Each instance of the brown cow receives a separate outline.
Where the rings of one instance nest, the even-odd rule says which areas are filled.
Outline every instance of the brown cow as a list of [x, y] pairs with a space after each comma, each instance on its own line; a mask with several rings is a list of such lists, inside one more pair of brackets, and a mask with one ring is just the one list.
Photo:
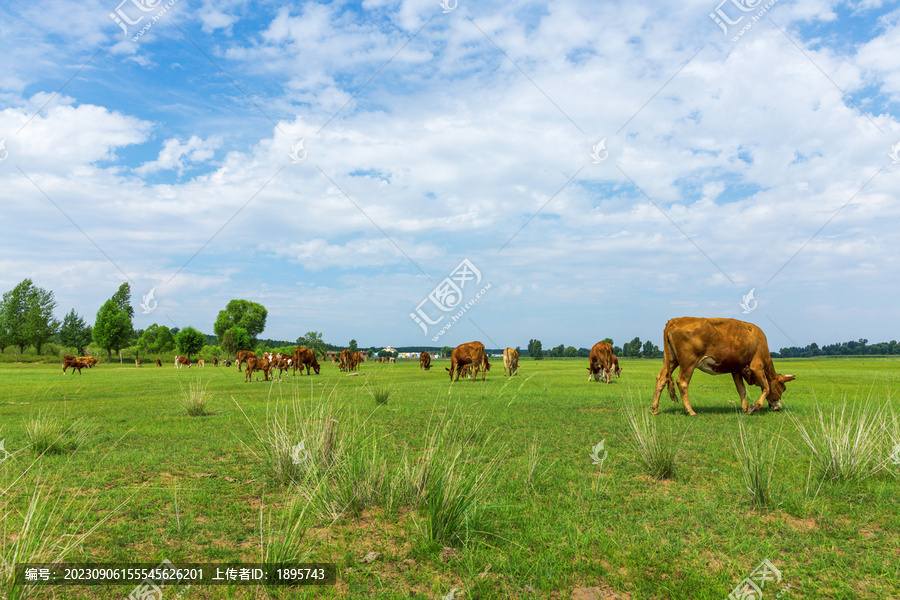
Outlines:
[[247, 357], [246, 359], [247, 365], [246, 370], [245, 382], [250, 382], [252, 378], [252, 373], [261, 369], [264, 373], [264, 380], [269, 381], [269, 372], [272, 366], [268, 360], [263, 358]]
[[611, 366], [612, 364], [612, 370], [616, 377], [616, 378], [620, 378], [620, 375], [623, 369], [620, 368], [617, 356], [613, 353], [612, 358]]
[[340, 371], [345, 371], [349, 368], [350, 364], [351, 354], [349, 349], [343, 349], [340, 354]]
[[93, 368], [94, 365], [98, 364], [98, 360], [92, 356], [88, 356], [84, 357], [76, 357], [76, 360], [83, 366], [81, 367]]
[[87, 366], [77, 360], [73, 357], [70, 358], [69, 355], [66, 355], [63, 360], [62, 365], [63, 369], [63, 373], [65, 376], [67, 368], [71, 367], [73, 369], [73, 373], [77, 369], [79, 374], [81, 374], [81, 369]]
[[216, 357], [214, 357], [213, 360], [214, 367], [217, 367], [219, 362], [218, 358]]
[[242, 364], [249, 358], [257, 358], [255, 352], [245, 350], [237, 351], [235, 362], [237, 363], [238, 370], [241, 371]]
[[135, 366], [137, 367], [141, 367], [143, 363], [141, 359], [135, 359]]
[[331, 359], [333, 366], [338, 365], [340, 362], [340, 360], [338, 356], [337, 355], [333, 355], [331, 358]]
[[159, 368], [160, 367], [162, 366], [162, 362], [160, 358], [157, 358], [156, 360], [156, 364]]
[[[692, 416], [696, 414], [689, 403], [688, 388], [694, 370], [698, 369], [709, 374], [731, 374], [741, 401], [742, 410], [748, 414], [752, 414], [763, 406], [763, 401], [767, 399], [770, 409], [776, 411], [782, 408], [781, 397], [786, 388], [785, 383], [796, 378], [792, 375], [781, 375], [776, 372], [769, 351], [766, 337], [760, 328], [752, 324], [733, 319], [684, 317], [668, 320], [664, 330], [664, 361], [658, 377], [651, 410], [655, 414], [659, 413], [659, 400], [663, 387], [667, 387], [672, 401], [677, 401], [671, 374], [677, 366], [680, 370], [677, 383], [685, 411]], [[744, 381], [751, 385], [760, 386], [762, 393], [757, 403], [748, 407]]]
[[519, 354], [514, 348], [507, 347], [503, 353], [504, 371], [504, 375], [507, 375], [507, 370], [509, 376], [513, 376], [517, 374]]
[[198, 367], [204, 367], [205, 365], [205, 360], [203, 359], [198, 359], [197, 362]]
[[[485, 361], [484, 346], [480, 341], [474, 341], [469, 343], [459, 345], [453, 351], [451, 358], [451, 367], [446, 369], [450, 374], [451, 382], [457, 381], [465, 366], [470, 365], [474, 365], [474, 370], [473, 383], [477, 377], [478, 370]], [[483, 370], [482, 375], [482, 380], [484, 381], [485, 374]], [[456, 377], [454, 380], [454, 373]]]
[[181, 356], [176, 356], [174, 360], [175, 360], [174, 364], [175, 368], [180, 368], [184, 365], [187, 365], [188, 368], [191, 368], [191, 363], [189, 359], [185, 357]]
[[611, 344], [607, 342], [598, 342], [592, 347], [589, 357], [589, 381], [600, 381], [603, 377], [609, 385], [611, 379], [612, 359], [613, 353]]
[[431, 355], [426, 351], [420, 352], [420, 370], [429, 371], [431, 367]]
[[349, 367], [348, 371], [355, 371], [353, 370], [359, 371], [359, 366], [362, 361], [361, 353], [358, 351], [351, 353]]
[[314, 370], [317, 375], [320, 373], [320, 365], [317, 361], [314, 351], [308, 348], [302, 347], [297, 347], [294, 351], [293, 362], [295, 370], [299, 367], [301, 375], [303, 375], [303, 367], [306, 366], [306, 374], [310, 375], [310, 366]]

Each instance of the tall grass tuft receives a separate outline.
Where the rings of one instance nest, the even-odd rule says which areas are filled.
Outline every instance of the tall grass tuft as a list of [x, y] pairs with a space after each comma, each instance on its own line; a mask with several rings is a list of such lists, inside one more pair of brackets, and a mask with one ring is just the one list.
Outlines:
[[245, 445], [251, 454], [262, 463], [270, 479], [277, 484], [301, 483], [308, 478], [317, 480], [342, 458], [346, 448], [347, 438], [344, 424], [353, 420], [346, 409], [335, 402], [330, 397], [311, 402], [312, 406], [306, 409], [295, 388], [289, 402], [267, 400], [265, 423], [260, 425], [248, 417], [238, 403], [238, 407], [253, 429], [256, 440], [255, 446]]
[[890, 409], [890, 417], [886, 423], [885, 429], [886, 433], [885, 437], [887, 458], [884, 462], [889, 472], [896, 477], [900, 478], [900, 418]]
[[823, 479], [838, 481], [860, 481], [880, 470], [885, 464], [881, 457], [882, 431], [884, 420], [884, 409], [875, 408], [868, 398], [866, 401], [848, 406], [846, 401], [826, 415], [817, 404], [816, 419], [812, 425], [806, 426], [791, 414], [791, 419], [802, 439], [810, 449], [812, 456], [811, 460], [817, 475]]
[[732, 445], [741, 469], [744, 486], [750, 497], [752, 504], [759, 508], [763, 509], [775, 506], [772, 483], [778, 446], [778, 436], [767, 433], [758, 429], [754, 432], [747, 431], [741, 418], [738, 422], [738, 435], [736, 439], [732, 437]]
[[676, 437], [671, 429], [663, 429], [657, 425], [658, 419], [652, 418], [650, 412], [645, 410], [637, 410], [632, 399], [624, 403], [624, 412], [632, 435], [627, 442], [634, 449], [648, 473], [657, 479], [670, 479], [675, 477], [680, 444], [684, 440]]
[[385, 405], [390, 398], [394, 396], [395, 392], [389, 384], [384, 383], [380, 383], [368, 388], [368, 392], [377, 405]]
[[[119, 505], [111, 510], [105, 510], [103, 516], [96, 518], [97, 493], [84, 491], [87, 479], [75, 490], [58, 491], [52, 482], [58, 481], [68, 468], [68, 460], [61, 468], [60, 476], [42, 474], [37, 458], [21, 472], [14, 472], [7, 463], [0, 472], [0, 572], [0, 598], [7, 600], [21, 600], [38, 595], [41, 588], [33, 585], [21, 585], [16, 582], [15, 569], [19, 564], [62, 563], [80, 548], [84, 541], [121, 510], [142, 488], [138, 489]], [[98, 483], [93, 479], [91, 485]]]
[[303, 562], [311, 555], [313, 548], [311, 544], [304, 545], [307, 531], [312, 524], [312, 520], [309, 510], [309, 502], [297, 494], [292, 494], [285, 505], [277, 516], [273, 516], [275, 509], [269, 508], [266, 515], [264, 503], [260, 502], [260, 558], [262, 563], [298, 563]]
[[[478, 432], [482, 419], [445, 418], [435, 425], [428, 438], [428, 444], [411, 481], [413, 488], [418, 490], [421, 509], [427, 521], [427, 536], [429, 540], [450, 543], [457, 541], [465, 542], [475, 529], [479, 512], [490, 489], [496, 484], [500, 463], [500, 449], [488, 454], [483, 454], [490, 441], [489, 437], [481, 444], [475, 445], [470, 442], [480, 437]], [[460, 421], [466, 425], [460, 427]]]
[[210, 414], [209, 407], [214, 394], [208, 391], [209, 382], [204, 387], [199, 379], [196, 383], [189, 383], [188, 391], [181, 389], [182, 397], [181, 404], [189, 416], [206, 416]]
[[26, 435], [33, 451], [38, 455], [49, 454], [63, 454], [74, 452], [84, 443], [91, 433], [92, 423], [83, 418], [79, 418], [67, 424], [58, 418], [50, 415], [48, 411], [41, 411], [27, 422], [25, 427]]

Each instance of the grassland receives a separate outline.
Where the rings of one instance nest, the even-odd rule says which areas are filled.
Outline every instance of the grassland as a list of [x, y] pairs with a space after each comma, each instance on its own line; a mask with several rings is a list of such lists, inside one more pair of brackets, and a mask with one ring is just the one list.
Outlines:
[[[623, 376], [610, 385], [587, 382], [586, 360], [523, 360], [518, 377], [503, 378], [498, 358], [486, 381], [449, 383], [444, 361], [435, 361], [432, 372], [421, 373], [416, 363], [364, 364], [360, 375], [349, 377], [327, 364], [318, 376], [246, 384], [235, 368], [176, 369], [103, 363], [78, 375], [62, 375], [58, 364], [0, 364], [0, 435], [10, 456], [0, 464], [0, 541], [7, 552], [21, 536], [22, 523], [36, 488], [45, 504], [60, 499], [57, 524], [41, 532], [48, 549], [96, 527], [69, 555], [69, 562], [258, 562], [286, 509], [312, 500], [294, 484], [273, 480], [258, 438], [273, 422], [274, 409], [330, 407], [339, 422], [366, 433], [351, 439], [376, 455], [394, 492], [370, 491], [371, 500], [335, 518], [320, 506], [303, 514], [309, 527], [296, 545], [312, 559], [337, 563], [338, 584], [327, 588], [192, 587], [184, 598], [306, 597], [442, 598], [456, 587], [456, 598], [569, 598], [577, 588], [593, 588], [594, 598], [723, 599], [766, 558], [780, 570], [783, 580], [766, 586], [764, 598], [900, 598], [900, 482], [891, 460], [891, 410], [899, 416], [900, 361], [891, 359], [780, 360], [777, 369], [797, 376], [784, 395], [784, 411], [741, 415], [731, 378], [695, 375], [691, 389], [694, 419], [664, 398], [654, 424], [678, 445], [675, 477], [659, 481], [648, 475], [631, 443], [626, 406], [648, 411], [659, 361], [622, 360]], [[843, 404], [863, 406], [877, 418], [874, 474], [842, 481], [819, 477], [797, 427], [813, 428]], [[439, 430], [461, 442], [456, 471], [487, 477], [465, 510], [462, 534], [443, 538], [432, 533], [433, 516], [408, 488], [428, 452], [450, 452], [435, 437]], [[735, 449], [741, 421], [748, 440], [778, 440], [768, 506], [760, 509], [748, 492]], [[37, 417], [75, 428], [82, 441], [76, 450], [37, 456], [30, 446], [29, 425]], [[34, 597], [123, 598], [130, 587], [42, 588]], [[199, 378], [213, 398], [206, 416], [188, 416], [182, 397]], [[602, 466], [588, 455], [605, 439]], [[384, 402], [373, 398], [372, 389], [392, 391]], [[370, 551], [379, 554], [372, 562], [361, 562]], [[374, 480], [371, 468], [358, 479]]]

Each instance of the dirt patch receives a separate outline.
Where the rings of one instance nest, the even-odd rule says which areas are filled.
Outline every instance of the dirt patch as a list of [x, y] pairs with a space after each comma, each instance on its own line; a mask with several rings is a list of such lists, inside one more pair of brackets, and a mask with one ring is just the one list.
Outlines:
[[617, 593], [610, 587], [604, 584], [598, 587], [575, 588], [570, 595], [571, 600], [630, 600], [630, 595], [626, 593]]

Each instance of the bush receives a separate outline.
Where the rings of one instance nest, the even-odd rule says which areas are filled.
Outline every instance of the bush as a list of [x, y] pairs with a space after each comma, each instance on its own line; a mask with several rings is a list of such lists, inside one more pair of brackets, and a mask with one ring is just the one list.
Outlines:
[[190, 416], [206, 416], [211, 414], [208, 408], [214, 395], [208, 391], [209, 382], [204, 387], [199, 378], [196, 384], [190, 383], [187, 393], [182, 387], [182, 406]]

